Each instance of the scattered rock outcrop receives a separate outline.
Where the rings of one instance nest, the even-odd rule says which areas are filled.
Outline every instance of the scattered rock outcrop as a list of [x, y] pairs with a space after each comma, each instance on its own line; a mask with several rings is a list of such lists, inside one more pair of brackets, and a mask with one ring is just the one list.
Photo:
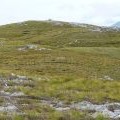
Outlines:
[[[0, 77], [0, 81], [2, 86], [0, 93], [0, 97], [4, 99], [3, 103], [0, 104], [0, 112], [4, 112], [11, 113], [9, 112], [18, 113], [23, 113], [23, 111], [21, 109], [21, 105], [23, 106], [27, 104], [24, 103], [22, 104], [18, 104], [20, 103], [16, 101], [20, 101], [22, 99], [26, 100], [30, 100], [31, 99], [36, 100], [40, 103], [44, 105], [50, 106], [52, 108], [58, 111], [67, 111], [73, 109], [79, 110], [82, 111], [88, 111], [91, 116], [95, 118], [100, 114], [101, 114], [106, 117], [108, 117], [112, 119], [119, 120], [120, 118], [120, 103], [112, 103], [98, 104], [94, 104], [90, 102], [86, 101], [84, 101], [76, 103], [66, 104], [62, 101], [58, 101], [57, 99], [53, 98], [42, 98], [38, 96], [34, 97], [35, 96], [28, 96], [22, 92], [20, 91], [5, 91], [10, 88], [8, 87], [16, 89], [17, 86], [26, 84], [27, 85], [26, 83], [29, 82], [29, 83], [32, 82], [28, 77], [14, 74], [15, 73], [10, 73], [12, 74], [7, 77], [8, 78]], [[10, 83], [8, 82], [13, 82], [11, 83], [15, 85], [8, 84]]]
[[100, 105], [96, 104], [92, 104], [91, 102], [85, 101], [77, 103], [73, 103], [69, 105], [64, 104], [62, 101], [55, 101], [45, 100], [41, 100], [42, 103], [48, 105], [58, 111], [66, 111], [72, 109], [76, 109], [82, 111], [80, 110], [84, 111], [88, 111], [90, 112], [92, 117], [96, 118], [97, 116], [101, 114], [102, 115], [109, 118], [117, 120], [120, 119], [120, 103], [113, 103], [99, 104]]
[[39, 46], [32, 44], [28, 44], [30, 45], [26, 45], [18, 48], [18, 51], [22, 51], [33, 50], [42, 51], [46, 51], [47, 50], [48, 51], [52, 49], [41, 47], [37, 47]]
[[116, 119], [120, 118], [120, 103], [110, 103], [102, 104], [96, 105], [98, 104], [93, 104], [90, 102], [84, 101], [82, 102], [73, 104], [73, 105], [70, 107], [75, 108], [79, 110], [84, 110], [93, 111], [95, 112], [91, 115], [94, 117], [95, 117], [100, 114], [101, 114], [106, 117], [113, 118], [111, 119]]

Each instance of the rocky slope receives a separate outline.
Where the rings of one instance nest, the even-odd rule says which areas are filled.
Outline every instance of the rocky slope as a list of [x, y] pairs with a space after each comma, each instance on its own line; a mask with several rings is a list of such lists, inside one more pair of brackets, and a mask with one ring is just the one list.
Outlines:
[[71, 23], [56, 21], [26, 21], [26, 22], [11, 24], [3, 26], [0, 26], [0, 77], [0, 119], [23, 120], [23, 119], [28, 120], [101, 120], [112, 119], [119, 120], [120, 118], [120, 58], [120, 29], [109, 28], [85, 24]]

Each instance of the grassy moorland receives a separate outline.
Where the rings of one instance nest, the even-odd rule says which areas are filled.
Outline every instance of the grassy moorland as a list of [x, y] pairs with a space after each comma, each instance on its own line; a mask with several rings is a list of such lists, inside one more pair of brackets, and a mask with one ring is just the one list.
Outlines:
[[[14, 82], [10, 81], [9, 82], [10, 87], [4, 90], [7, 92], [20, 91], [29, 96], [38, 98], [43, 97], [49, 99], [53, 98], [58, 100], [63, 101], [67, 104], [74, 102], [77, 102], [85, 100], [93, 102], [98, 104], [108, 102], [120, 102], [120, 37], [120, 31], [108, 28], [104, 28], [96, 26], [89, 25], [79, 26], [63, 22], [40, 21], [27, 21], [27, 22], [12, 24], [8, 25], [0, 26], [0, 72], [1, 76], [8, 77], [12, 73], [19, 75], [23, 75], [28, 77], [31, 79], [32, 83], [29, 82], [16, 87], [15, 86]], [[38, 99], [30, 99], [22, 98], [17, 101], [20, 104], [29, 104], [29, 107], [25, 107], [19, 106], [22, 111], [27, 114], [20, 116], [13, 115], [10, 119], [21, 120], [32, 120], [34, 119], [41, 120], [91, 120], [94, 118], [86, 117], [87, 113], [84, 111], [71, 110], [65, 113], [56, 111], [48, 106], [44, 106], [39, 103]], [[5, 113], [1, 113], [1, 118], [6, 119], [10, 116]], [[102, 116], [98, 116], [97, 120], [103, 120]], [[0, 99], [0, 104], [5, 101], [1, 97]], [[2, 91], [2, 85], [1, 83], [0, 88]]]

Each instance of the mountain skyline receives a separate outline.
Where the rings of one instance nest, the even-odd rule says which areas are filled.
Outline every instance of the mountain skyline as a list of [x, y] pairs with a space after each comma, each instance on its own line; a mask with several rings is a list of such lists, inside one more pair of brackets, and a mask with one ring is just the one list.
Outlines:
[[118, 22], [116, 22], [116, 23], [111, 26], [113, 27], [120, 28], [120, 21]]
[[74, 22], [64, 21], [56, 20], [50, 19], [46, 19], [48, 20], [28, 20], [22, 21], [14, 22], [3, 24], [0, 25], [1, 26], [15, 24], [20, 24], [31, 21], [42, 22], [52, 22], [58, 24], [58, 25], [64, 23], [70, 24], [74, 26], [74, 25], [77, 26], [84, 26], [85, 28], [86, 25], [90, 26], [88, 25], [93, 26], [107, 28], [120, 28], [120, 21], [118, 21], [108, 26], [106, 25], [102, 26], [104, 25], [99, 25], [87, 23]]

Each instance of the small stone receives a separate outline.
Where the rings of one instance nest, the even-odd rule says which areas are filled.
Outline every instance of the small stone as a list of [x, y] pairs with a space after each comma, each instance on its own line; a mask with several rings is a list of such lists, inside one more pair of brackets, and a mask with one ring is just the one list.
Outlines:
[[25, 94], [22, 92], [15, 92], [10, 95], [12, 96], [23, 96]]

